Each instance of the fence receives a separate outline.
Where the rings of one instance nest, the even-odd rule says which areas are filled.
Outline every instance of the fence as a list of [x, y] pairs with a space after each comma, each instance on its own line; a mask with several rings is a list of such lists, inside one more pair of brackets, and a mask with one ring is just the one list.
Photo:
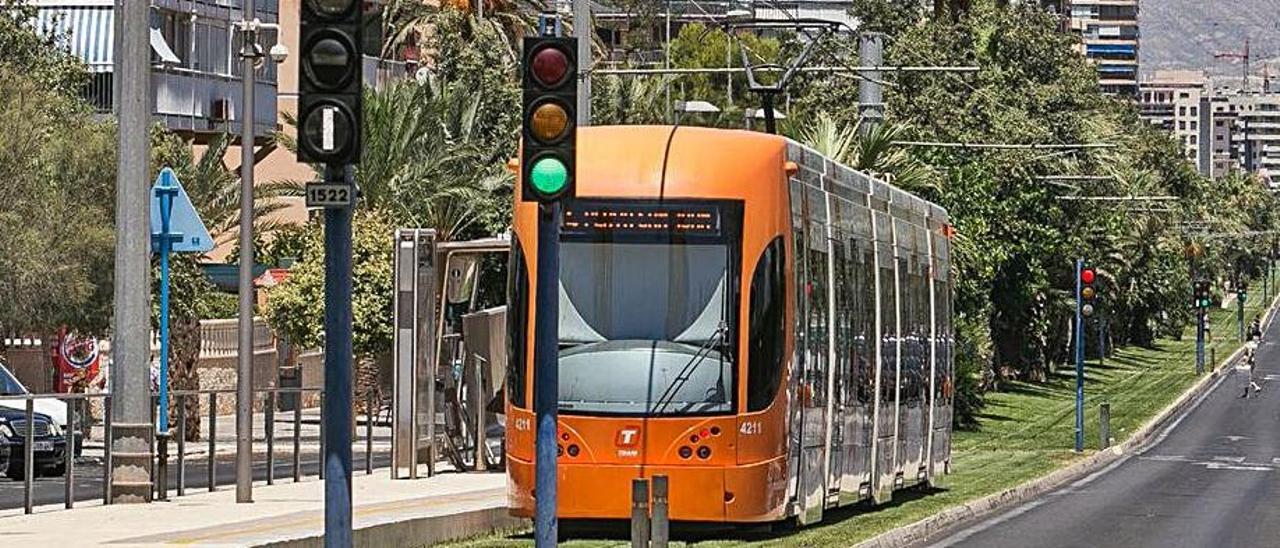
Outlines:
[[[37, 471], [35, 449], [37, 440], [35, 400], [54, 399], [64, 401], [67, 407], [67, 426], [61, 440], [64, 445], [61, 464], [64, 486], [64, 508], [72, 509], [76, 501], [75, 488], [77, 447], [83, 447], [82, 431], [97, 425], [102, 426], [104, 446], [101, 494], [104, 505], [111, 503], [111, 451], [112, 419], [110, 394], [33, 394], [13, 396], [0, 396], [0, 400], [25, 402], [24, 429], [15, 428], [21, 440], [21, 447], [11, 443], [11, 450], [22, 451], [23, 511], [29, 515], [34, 510], [33, 485]], [[254, 389], [255, 399], [264, 398], [263, 439], [265, 445], [266, 485], [274, 484], [277, 478], [277, 440], [291, 445], [291, 477], [295, 483], [312, 474], [305, 473], [302, 460], [304, 437], [302, 431], [304, 406], [300, 404], [306, 395], [318, 396], [319, 414], [323, 416], [324, 396], [322, 389], [310, 387]], [[215, 491], [218, 486], [218, 413], [220, 397], [235, 400], [235, 390], [212, 390], [171, 391], [171, 405], [178, 418], [171, 428], [176, 446], [175, 460], [177, 467], [174, 495], [185, 496], [188, 485], [188, 455], [186, 402], [193, 398], [206, 401], [207, 427], [202, 444], [207, 446], [205, 477], [207, 491]], [[365, 451], [364, 468], [366, 475], [374, 471], [374, 421], [385, 414], [381, 403], [374, 400], [371, 394], [362, 399], [367, 409], [362, 436], [358, 429], [352, 439], [355, 444], [363, 442]], [[170, 494], [168, 460], [161, 445], [153, 452], [151, 471], [155, 499], [166, 500]], [[285, 441], [277, 439], [277, 413], [290, 413], [291, 431]], [[100, 404], [103, 410], [100, 423], [87, 413], [91, 403]], [[323, 456], [325, 449], [324, 428], [318, 428], [318, 454]], [[152, 425], [156, 425], [158, 396], [152, 394]], [[320, 461], [316, 474], [323, 479], [324, 467]]]

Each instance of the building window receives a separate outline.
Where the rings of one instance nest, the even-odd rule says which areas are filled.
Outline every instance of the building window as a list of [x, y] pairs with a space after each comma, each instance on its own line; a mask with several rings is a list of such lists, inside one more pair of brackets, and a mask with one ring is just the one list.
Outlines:
[[1179, 106], [1178, 109], [1178, 115], [1181, 116], [1185, 116], [1186, 114], [1186, 107], [1184, 106]]
[[1186, 121], [1180, 120], [1178, 123], [1178, 129], [1181, 130], [1186, 130]]
[[[174, 54], [179, 60], [179, 66], [192, 69], [191, 58], [192, 40], [190, 16], [175, 11], [160, 9], [151, 12], [151, 24], [153, 28], [158, 28], [165, 41]], [[153, 50], [152, 55], [152, 63], [160, 63], [160, 58]]]
[[1190, 142], [1193, 146], [1194, 145], [1198, 144], [1198, 140], [1197, 136], [1193, 135], [1190, 138]]
[[1190, 129], [1194, 131], [1198, 129], [1198, 123], [1195, 121], [1191, 121], [1190, 124]]

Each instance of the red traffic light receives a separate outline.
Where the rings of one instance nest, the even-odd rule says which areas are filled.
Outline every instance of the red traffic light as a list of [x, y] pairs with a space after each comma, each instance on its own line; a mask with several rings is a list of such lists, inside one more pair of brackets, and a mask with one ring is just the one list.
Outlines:
[[1081, 271], [1081, 281], [1085, 284], [1092, 284], [1095, 280], [1095, 274], [1094, 270], [1090, 268], [1086, 268]]
[[549, 46], [542, 49], [532, 56], [531, 72], [534, 79], [538, 84], [548, 88], [556, 87], [562, 84], [570, 69], [568, 56], [558, 48]]

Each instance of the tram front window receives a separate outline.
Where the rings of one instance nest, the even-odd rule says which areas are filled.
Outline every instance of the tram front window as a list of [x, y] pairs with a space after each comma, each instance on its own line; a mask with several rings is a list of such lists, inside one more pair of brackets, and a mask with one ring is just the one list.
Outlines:
[[642, 415], [723, 414], [734, 412], [735, 376], [733, 343], [735, 294], [727, 291], [733, 278], [729, 247], [723, 243], [673, 243], [589, 241], [578, 240], [562, 242], [560, 264], [560, 308], [559, 405], [566, 413]]

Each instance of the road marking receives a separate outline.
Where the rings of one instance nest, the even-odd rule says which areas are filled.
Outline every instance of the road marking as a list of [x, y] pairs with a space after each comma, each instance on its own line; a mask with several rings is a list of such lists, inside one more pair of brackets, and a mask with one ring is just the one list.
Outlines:
[[1206, 469], [1213, 470], [1251, 471], [1263, 471], [1267, 472], [1274, 471], [1273, 467], [1265, 465], [1255, 466], [1243, 466], [1239, 465], [1225, 464], [1218, 462], [1202, 462], [1193, 464], [1204, 465]]
[[1221, 461], [1230, 462], [1238, 464], [1243, 463], [1247, 457], [1240, 457], [1218, 456], [1213, 456], [1213, 460], [1217, 461]]
[[1231, 442], [1239, 442], [1239, 441], [1251, 439], [1250, 437], [1245, 436], [1228, 435], [1222, 437]]
[[1139, 457], [1139, 460], [1144, 460], [1166, 462], [1192, 462], [1188, 457], [1177, 455], [1154, 455], [1152, 456], [1145, 456]]

